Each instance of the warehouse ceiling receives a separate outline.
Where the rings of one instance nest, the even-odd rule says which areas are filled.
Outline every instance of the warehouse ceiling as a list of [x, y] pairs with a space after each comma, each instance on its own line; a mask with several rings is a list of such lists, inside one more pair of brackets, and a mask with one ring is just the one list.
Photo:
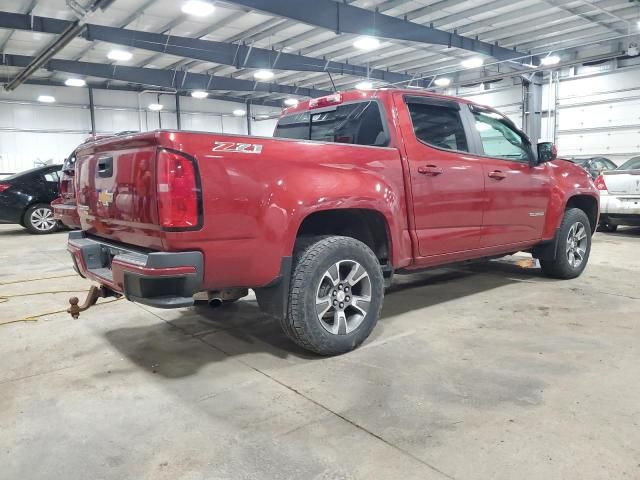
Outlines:
[[[213, 12], [201, 17], [183, 12], [183, 0], [117, 0], [87, 16], [85, 32], [67, 44], [28, 79], [32, 82], [59, 84], [72, 77], [82, 77], [91, 85], [114, 88], [161, 88], [181, 90], [208, 90], [211, 94], [274, 104], [288, 97], [313, 96], [369, 81], [374, 85], [410, 85], [428, 87], [509, 74], [527, 73], [550, 58], [563, 63], [610, 51], [612, 56], [624, 52], [639, 36], [640, 5], [628, 0], [490, 0], [359, 0], [353, 1], [313, 0], [215, 1]], [[0, 82], [10, 82], [72, 22], [77, 20], [86, 0], [74, 12], [65, 0], [0, 0]], [[116, 49], [131, 53], [130, 60], [111, 60], [107, 56]], [[266, 70], [273, 77], [255, 79]]]

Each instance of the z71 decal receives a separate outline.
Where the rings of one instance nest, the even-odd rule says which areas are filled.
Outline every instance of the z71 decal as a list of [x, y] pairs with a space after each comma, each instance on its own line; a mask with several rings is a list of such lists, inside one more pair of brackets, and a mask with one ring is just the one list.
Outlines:
[[212, 151], [220, 151], [241, 153], [252, 154], [261, 154], [263, 145], [259, 144], [240, 143], [230, 142], [215, 142]]

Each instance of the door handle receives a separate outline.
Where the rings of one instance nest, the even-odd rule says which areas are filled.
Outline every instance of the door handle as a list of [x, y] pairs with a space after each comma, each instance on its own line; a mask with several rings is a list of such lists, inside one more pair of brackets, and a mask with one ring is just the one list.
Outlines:
[[430, 176], [436, 176], [442, 174], [443, 172], [442, 168], [438, 167], [435, 165], [427, 165], [419, 167], [418, 166], [417, 172], [418, 170], [418, 173]]
[[503, 180], [507, 175], [501, 171], [500, 170], [496, 170], [491, 172], [488, 174], [488, 177], [498, 180]]

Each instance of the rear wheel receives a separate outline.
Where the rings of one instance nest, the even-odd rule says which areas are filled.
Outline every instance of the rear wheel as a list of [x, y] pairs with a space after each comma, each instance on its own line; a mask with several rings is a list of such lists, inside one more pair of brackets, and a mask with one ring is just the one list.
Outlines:
[[54, 218], [53, 211], [50, 205], [44, 204], [37, 204], [28, 208], [25, 213], [23, 221], [24, 226], [30, 233], [37, 234], [45, 234], [52, 233], [58, 230], [58, 221]]
[[548, 276], [563, 279], [569, 279], [578, 277], [583, 271], [587, 264], [590, 252], [591, 244], [591, 229], [589, 220], [585, 212], [577, 208], [573, 208], [566, 211], [562, 222], [558, 232], [559, 237], [557, 247], [556, 258], [553, 260], [539, 260], [543, 271]]
[[336, 355], [355, 349], [369, 336], [377, 321], [382, 305], [384, 290], [382, 270], [374, 253], [363, 243], [350, 237], [333, 236], [303, 238], [298, 243], [294, 257], [294, 268], [291, 281], [287, 316], [282, 321], [283, 330], [294, 341], [302, 347], [322, 355]]

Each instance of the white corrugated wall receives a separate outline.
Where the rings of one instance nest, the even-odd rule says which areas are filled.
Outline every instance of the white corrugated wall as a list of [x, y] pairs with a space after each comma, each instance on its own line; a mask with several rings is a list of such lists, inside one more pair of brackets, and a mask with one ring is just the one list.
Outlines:
[[[23, 85], [13, 93], [0, 92], [0, 175], [18, 172], [44, 163], [61, 163], [66, 156], [91, 133], [88, 90], [83, 88], [49, 87]], [[148, 104], [158, 102], [157, 93], [141, 93], [111, 90], [94, 90], [96, 133], [114, 133], [126, 130], [144, 131], [160, 128], [159, 116], [162, 128], [176, 129], [175, 97], [170, 94], [162, 94], [159, 101], [164, 107], [160, 115], [147, 109]], [[180, 97], [181, 125], [183, 130], [205, 131], [243, 134], [247, 133], [246, 117], [232, 116], [233, 109], [246, 109], [245, 104], [209, 99], [200, 100], [189, 97]], [[272, 135], [276, 120], [251, 121], [252, 134], [266, 136]], [[279, 112], [277, 108], [252, 105], [252, 115]], [[51, 104], [40, 103], [36, 100], [40, 94], [54, 95], [56, 102]]]

